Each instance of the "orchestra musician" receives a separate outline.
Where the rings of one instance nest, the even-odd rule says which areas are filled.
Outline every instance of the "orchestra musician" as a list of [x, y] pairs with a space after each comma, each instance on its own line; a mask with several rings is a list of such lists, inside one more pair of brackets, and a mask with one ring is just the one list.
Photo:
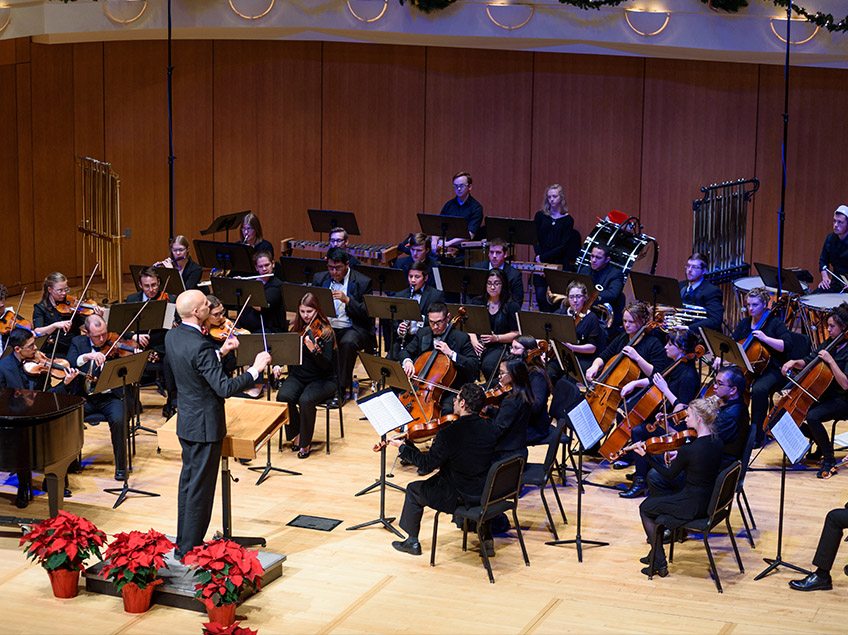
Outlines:
[[472, 268], [488, 270], [500, 269], [506, 274], [510, 289], [512, 298], [521, 305], [524, 298], [524, 287], [522, 279], [521, 272], [514, 268], [506, 262], [507, 250], [507, 243], [503, 238], [495, 237], [488, 241], [488, 259], [474, 264]]
[[520, 455], [526, 460], [528, 455], [527, 444], [527, 433], [534, 402], [534, 398], [528, 366], [520, 356], [509, 355], [500, 363], [499, 374], [499, 388], [507, 391], [494, 416], [494, 423], [498, 435], [493, 462], [515, 455]]
[[623, 292], [624, 280], [620, 269], [610, 263], [610, 247], [605, 244], [592, 247], [589, 266], [584, 265], [579, 269], [578, 273], [589, 276], [599, 291], [595, 304], [608, 304], [612, 308], [613, 318], [612, 327], [616, 329], [620, 328], [624, 303], [624, 296]]
[[329, 248], [338, 247], [343, 249], [349, 254], [350, 264], [351, 267], [355, 268], [360, 265], [359, 261], [354, 255], [349, 253], [349, 237], [347, 231], [341, 227], [335, 227], [330, 230], [329, 237]]
[[[647, 455], [651, 466], [671, 481], [681, 473], [685, 473], [685, 486], [678, 492], [665, 495], [651, 495], [640, 504], [640, 516], [647, 539], [652, 545], [660, 541], [654, 556], [654, 572], [661, 577], [666, 577], [668, 573], [666, 556], [660, 540], [655, 542], [655, 535], [658, 530], [657, 517], [670, 516], [683, 523], [705, 516], [720, 468], [723, 444], [713, 425], [719, 403], [717, 396], [704, 399], [697, 399], [690, 403], [687, 413], [687, 427], [698, 435], [695, 439], [678, 450], [661, 455]], [[633, 448], [639, 454], [646, 455], [645, 441]], [[642, 564], [651, 565], [650, 554], [641, 560]], [[641, 569], [644, 575], [651, 575], [651, 566]]]
[[[226, 315], [226, 309], [218, 297], [210, 294], [206, 296], [209, 309], [209, 313], [201, 325], [201, 331], [208, 341], [212, 342], [216, 349], [221, 350], [226, 337], [226, 331], [219, 337], [214, 337], [212, 332], [217, 332], [216, 329], [228, 327], [228, 321]], [[230, 377], [237, 367], [237, 359], [234, 351], [229, 351], [219, 357], [225, 373]], [[247, 329], [240, 329], [236, 328], [232, 337], [243, 333], [247, 333]]]
[[[270, 353], [261, 350], [256, 356], [253, 365], [244, 373], [234, 378], [227, 378], [221, 365], [215, 346], [202, 335], [201, 326], [208, 316], [209, 305], [203, 293], [197, 290], [189, 290], [178, 295], [176, 309], [182, 322], [166, 335], [167, 358], [176, 379], [180, 395], [180, 407], [177, 414], [177, 434], [182, 450], [182, 468], [179, 481], [178, 504], [177, 545], [175, 556], [180, 560], [194, 547], [202, 543], [211, 518], [216, 484], [226, 426], [224, 403], [226, 399], [252, 386], [271, 361]], [[237, 338], [228, 338], [219, 351], [225, 355], [239, 346]]]
[[343, 393], [352, 386], [352, 375], [358, 351], [368, 348], [376, 348], [375, 329], [374, 320], [368, 315], [363, 296], [372, 293], [372, 282], [370, 278], [350, 268], [349, 264], [350, 260], [347, 252], [340, 248], [330, 248], [327, 253], [327, 272], [316, 273], [312, 281], [314, 286], [329, 288], [333, 294], [336, 318], [328, 318], [335, 332], [339, 359], [339, 380]]
[[242, 243], [253, 248], [255, 254], [259, 252], [269, 252], [272, 262], [274, 257], [274, 248], [270, 241], [264, 239], [261, 223], [258, 217], [252, 213], [248, 213], [243, 217], [239, 232]]
[[694, 305], [705, 309], [707, 315], [706, 319], [693, 321], [688, 328], [696, 336], [700, 335], [699, 327], [720, 331], [723, 319], [724, 310], [721, 290], [703, 278], [707, 268], [707, 261], [704, 255], [696, 252], [691, 255], [687, 261], [685, 269], [686, 280], [679, 283], [681, 296], [684, 305]]
[[[41, 390], [45, 384], [45, 374], [30, 374], [25, 371], [24, 364], [37, 360], [38, 352], [35, 342], [35, 337], [31, 331], [20, 328], [13, 328], [8, 337], [8, 346], [12, 351], [0, 360], [0, 389], [5, 388], [33, 390]], [[15, 503], [17, 508], [26, 508], [31, 497], [31, 474], [27, 471], [21, 471], [16, 473], [18, 480], [18, 488]], [[75, 369], [68, 368], [62, 381], [48, 390], [51, 392], [66, 393], [70, 385], [80, 372]]]
[[819, 269], [822, 278], [817, 290], [835, 293], [843, 292], [844, 286], [832, 273], [841, 276], [848, 274], [848, 206], [842, 204], [833, 212], [833, 232], [826, 237], [820, 256]]
[[[812, 563], [817, 569], [802, 579], [790, 581], [789, 586], [794, 590], [805, 591], [828, 590], [832, 589], [832, 580], [830, 572], [833, 566], [839, 546], [843, 541], [843, 531], [848, 525], [848, 503], [844, 507], [830, 510], [826, 516]], [[844, 568], [844, 573], [848, 576], [848, 564]]]
[[274, 264], [272, 254], [266, 251], [256, 251], [252, 257], [256, 273], [260, 276], [259, 280], [263, 285], [268, 307], [248, 306], [241, 315], [239, 325], [247, 329], [252, 333], [261, 333], [263, 328], [266, 333], [286, 332], [288, 326], [282, 291], [282, 281], [274, 275]]
[[414, 262], [409, 268], [407, 274], [409, 285], [410, 286], [399, 292], [393, 297], [413, 299], [418, 302], [423, 320], [419, 322], [395, 321], [395, 326], [397, 337], [391, 359], [397, 360], [401, 354], [400, 349], [404, 347], [407, 340], [417, 332], [422, 326], [426, 325], [426, 316], [431, 305], [435, 302], [444, 302], [444, 296], [443, 292], [427, 284], [429, 278], [426, 265], [421, 262]]
[[67, 305], [66, 299], [70, 291], [67, 278], [61, 272], [53, 272], [44, 279], [41, 301], [33, 306], [33, 325], [36, 336], [50, 335], [44, 347], [52, 352], [54, 344], [57, 356], [64, 357], [70, 347], [71, 339], [79, 334], [79, 327], [81, 320], [70, 314], [63, 315], [57, 307], [58, 303]]
[[[408, 535], [405, 540], [391, 542], [396, 550], [413, 555], [421, 555], [422, 551], [418, 536], [424, 508], [430, 507], [444, 513], [452, 514], [460, 504], [476, 506], [479, 502], [491, 464], [497, 439], [497, 431], [490, 421], [480, 416], [484, 401], [483, 389], [472, 383], [462, 385], [458, 395], [454, 396], [451, 410], [460, 417], [449, 426], [439, 429], [429, 451], [423, 454], [412, 443], [390, 438], [389, 443], [399, 448], [401, 459], [414, 464], [421, 474], [427, 474], [438, 468], [439, 472], [425, 480], [414, 481], [407, 486], [399, 526]], [[493, 549], [493, 545], [484, 545], [480, 548]], [[491, 536], [484, 536], [484, 542], [490, 542]]]
[[[536, 213], [534, 218], [537, 234], [537, 242], [534, 246], [535, 254], [536, 263], [561, 264], [567, 270], [569, 265], [568, 258], [569, 241], [574, 231], [574, 218], [569, 215], [567, 204], [562, 186], [558, 184], [553, 184], [546, 189], [545, 196], [541, 210]], [[533, 280], [539, 311], [550, 312], [555, 308], [550, 305], [547, 299], [547, 282], [543, 275], [534, 274]]]
[[551, 424], [551, 418], [548, 412], [548, 400], [552, 391], [552, 383], [545, 367], [544, 355], [535, 338], [529, 335], [520, 335], [511, 342], [510, 354], [520, 356], [528, 366], [530, 389], [533, 397], [530, 416], [527, 427], [526, 437], [527, 445], [535, 445], [546, 443], [551, 433], [555, 428]]
[[848, 356], [848, 341], [843, 340], [830, 350], [826, 350], [836, 338], [843, 336], [848, 326], [848, 304], [843, 303], [828, 314], [827, 321], [828, 339], [804, 359], [787, 361], [781, 368], [782, 375], [787, 375], [790, 371], [803, 369], [817, 358], [829, 366], [834, 378], [815, 404], [809, 409], [804, 423], [801, 427], [802, 431], [816, 443], [822, 462], [817, 474], [818, 478], [826, 478], [835, 463], [833, 443], [824, 425], [826, 421], [836, 421], [848, 419]]
[[480, 358], [480, 365], [485, 381], [489, 382], [499, 365], [499, 361], [510, 344], [519, 334], [516, 314], [520, 309], [519, 304], [513, 300], [506, 274], [501, 269], [491, 269], [486, 284], [485, 294], [471, 300], [471, 304], [486, 306], [488, 313], [491, 330], [490, 334], [469, 334], [474, 350]]
[[[302, 364], [288, 367], [288, 377], [283, 380], [276, 397], [276, 401], [288, 403], [289, 423], [286, 427], [286, 436], [299, 459], [306, 459], [310, 454], [316, 416], [316, 405], [335, 395], [338, 384], [335, 334], [315, 295], [307, 292], [301, 299], [291, 331], [300, 333], [302, 344]], [[272, 368], [275, 378], [279, 378], [283, 371], [279, 365]]]
[[426, 266], [427, 280], [427, 285], [436, 288], [436, 282], [433, 270], [439, 267], [439, 262], [430, 256], [431, 242], [431, 238], [427, 235], [420, 232], [410, 236], [407, 242], [408, 246], [409, 255], [398, 258], [391, 267], [408, 272], [413, 263], [421, 263]]
[[[483, 206], [471, 195], [472, 183], [472, 177], [468, 172], [460, 171], [454, 175], [452, 182], [455, 196], [446, 202], [440, 211], [440, 215], [464, 218], [467, 223], [470, 239], [475, 239], [478, 235], [484, 219]], [[447, 240], [445, 247], [453, 247], [466, 240], [465, 238], [458, 237]], [[440, 243], [441, 238], [435, 242]]]
[[[402, 352], [402, 367], [408, 377], [415, 377], [415, 360], [424, 353], [434, 350], [438, 350], [449, 358], [456, 368], [456, 378], [450, 387], [455, 389], [466, 383], [472, 382], [478, 377], [479, 371], [478, 357], [474, 350], [469, 335], [456, 328], [451, 329], [446, 338], [442, 338], [451, 320], [446, 304], [435, 301], [428, 309], [428, 325], [418, 330]], [[441, 400], [441, 415], [453, 414], [453, 393], [445, 390]]]
[[176, 270], [181, 277], [185, 289], [197, 289], [203, 273], [202, 268], [199, 264], [193, 261], [190, 255], [190, 244], [187, 238], [182, 235], [175, 236], [170, 244], [170, 253], [168, 257], [161, 261], [154, 263], [152, 267], [163, 267]]
[[[577, 280], [573, 280], [568, 284], [566, 301], [555, 313], [569, 315], [574, 318], [577, 338], [577, 345], [563, 341], [563, 345], [573, 352], [584, 373], [588, 370], [596, 356], [597, 351], [605, 345], [606, 334], [598, 316], [586, 304], [588, 293], [585, 284]], [[558, 379], [563, 371], [554, 360], [550, 365], [556, 369]]]

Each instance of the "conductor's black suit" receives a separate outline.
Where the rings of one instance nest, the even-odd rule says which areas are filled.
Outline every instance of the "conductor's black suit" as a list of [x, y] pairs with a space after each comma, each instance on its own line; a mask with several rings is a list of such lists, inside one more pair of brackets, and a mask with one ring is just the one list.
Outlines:
[[177, 418], [177, 433], [182, 449], [182, 467], [179, 485], [177, 547], [183, 556], [194, 547], [202, 543], [211, 518], [214, 498], [218, 464], [226, 431], [224, 400], [252, 385], [256, 378], [252, 370], [234, 378], [227, 377], [217, 356], [216, 346], [203, 335], [195, 325], [184, 323], [169, 331], [165, 339], [166, 359], [173, 370], [180, 396]]

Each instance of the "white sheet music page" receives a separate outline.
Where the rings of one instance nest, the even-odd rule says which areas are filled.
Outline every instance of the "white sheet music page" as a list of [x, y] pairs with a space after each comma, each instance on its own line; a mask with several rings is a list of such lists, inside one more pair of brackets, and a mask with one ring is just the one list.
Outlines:
[[778, 422], [772, 426], [770, 430], [772, 435], [777, 441], [790, 463], [795, 464], [803, 458], [811, 446], [811, 444], [802, 432], [799, 427], [788, 413], [784, 412]]
[[395, 393], [391, 389], [387, 389], [359, 400], [358, 405], [361, 410], [378, 435], [382, 436], [412, 421], [413, 418], [403, 405]]
[[567, 414], [582, 446], [585, 449], [593, 447], [603, 436], [603, 431], [600, 427], [587, 401], [584, 399]]

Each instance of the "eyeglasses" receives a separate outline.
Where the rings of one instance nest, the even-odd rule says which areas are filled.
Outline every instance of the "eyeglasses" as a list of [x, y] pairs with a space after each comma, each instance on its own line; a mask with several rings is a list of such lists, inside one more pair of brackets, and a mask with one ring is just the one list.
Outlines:
[[466, 184], [454, 184], [453, 186], [455, 190], [463, 190], [468, 188], [469, 186]]
[[66, 294], [70, 292], [70, 289], [67, 287], [59, 289], [60, 288], [55, 288], [52, 290], [56, 293], [62, 294]]
[[577, 295], [569, 295], [568, 298], [570, 300], [578, 300], [583, 298], [586, 297], [585, 295], [581, 294]]
[[502, 286], [502, 282], [499, 280], [495, 280], [491, 281], [487, 281], [486, 285], [489, 287], [495, 287]]
[[343, 264], [335, 265], [328, 264], [327, 267], [329, 271], [340, 271], [342, 270], [347, 266]]
[[329, 243], [329, 244], [334, 245], [340, 245], [344, 243], [344, 239], [342, 238], [330, 238]]
[[439, 320], [436, 320], [430, 319], [429, 322], [431, 326], [437, 326], [445, 324], [448, 322], [448, 318], [446, 317]]

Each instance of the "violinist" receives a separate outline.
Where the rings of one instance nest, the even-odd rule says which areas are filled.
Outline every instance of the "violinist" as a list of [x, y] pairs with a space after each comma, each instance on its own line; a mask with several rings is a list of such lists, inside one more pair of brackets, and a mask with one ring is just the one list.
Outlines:
[[274, 251], [272, 244], [263, 237], [262, 225], [258, 217], [252, 213], [248, 213], [243, 218], [239, 231], [242, 243], [253, 248], [255, 254], [262, 252], [268, 252], [273, 263]]
[[131, 294], [126, 298], [126, 302], [140, 302], [165, 300], [170, 302], [174, 302], [176, 298], [170, 298], [168, 294], [161, 288], [161, 280], [158, 272], [155, 267], [146, 267], [139, 273], [139, 285], [142, 290]]
[[[469, 335], [453, 327], [444, 339], [443, 337], [451, 321], [451, 317], [445, 304], [440, 302], [435, 302], [430, 306], [428, 314], [428, 325], [418, 330], [415, 335], [402, 352], [402, 367], [408, 377], [415, 377], [415, 360], [425, 353], [436, 350], [448, 357], [456, 368], [456, 378], [449, 388], [455, 389], [477, 378], [479, 371], [478, 359], [471, 342]], [[453, 414], [454, 393], [445, 390], [441, 400], [441, 415]]]
[[[605, 342], [605, 333], [598, 317], [586, 304], [588, 297], [588, 291], [584, 283], [576, 280], [569, 283], [567, 290], [567, 303], [564, 303], [556, 313], [568, 315], [574, 318], [576, 326], [577, 344], [563, 342], [563, 345], [573, 352], [584, 373], [588, 370], [596, 356], [596, 354]], [[556, 370], [561, 375], [563, 370], [556, 365]]]
[[545, 367], [544, 354], [535, 338], [529, 335], [520, 335], [511, 342], [510, 354], [520, 356], [528, 366], [530, 389], [533, 397], [530, 418], [528, 422], [526, 437], [527, 445], [535, 445], [546, 443], [550, 434], [554, 429], [551, 425], [551, 418], [548, 412], [548, 400], [552, 391], [552, 383]]
[[[415, 299], [420, 307], [422, 317], [427, 315], [430, 305], [436, 302], [444, 302], [444, 296], [443, 292], [427, 284], [429, 277], [426, 264], [420, 262], [413, 262], [407, 272], [409, 287], [397, 293], [393, 297]], [[400, 354], [400, 349], [404, 347], [407, 341], [416, 333], [418, 329], [425, 325], [426, 321], [416, 322], [399, 321], [395, 320], [395, 328], [397, 336], [393, 352], [392, 358], [397, 360]]]
[[781, 375], [781, 366], [786, 360], [786, 354], [791, 342], [791, 336], [778, 311], [768, 312], [769, 292], [763, 287], [757, 287], [747, 293], [746, 304], [749, 315], [739, 322], [732, 335], [734, 340], [742, 342], [751, 337], [751, 346], [760, 343], [770, 355], [767, 367], [754, 380], [751, 389], [751, 424], [757, 427], [755, 447], [760, 447], [764, 440], [763, 423], [767, 415], [771, 395], [778, 390], [784, 381]]
[[70, 291], [67, 279], [62, 273], [55, 272], [48, 275], [44, 280], [41, 301], [33, 306], [33, 323], [36, 336], [50, 335], [45, 347], [52, 351], [56, 338], [58, 338], [56, 352], [58, 356], [62, 357], [67, 353], [72, 337], [78, 335], [81, 322], [69, 314], [62, 314], [56, 306], [60, 304], [68, 305], [66, 299]]
[[197, 263], [193, 261], [190, 255], [190, 244], [187, 238], [182, 235], [178, 235], [171, 241], [169, 257], [161, 261], [154, 263], [153, 267], [162, 267], [174, 269], [178, 272], [182, 279], [183, 284], [186, 290], [197, 289], [202, 276], [202, 267]]
[[[407, 486], [399, 525], [408, 537], [402, 541], [395, 541], [391, 544], [396, 550], [412, 555], [421, 555], [422, 551], [418, 536], [424, 508], [430, 507], [444, 513], [453, 513], [459, 504], [470, 505], [479, 504], [497, 441], [497, 431], [490, 421], [480, 416], [484, 401], [483, 389], [471, 382], [461, 386], [459, 394], [452, 395], [454, 403], [450, 410], [459, 416], [455, 422], [439, 430], [428, 452], [424, 454], [410, 442], [392, 439], [388, 443], [399, 448], [401, 459], [414, 464], [421, 474], [427, 474], [438, 468], [439, 472], [425, 480], [414, 481]], [[488, 542], [492, 539], [489, 535], [483, 539]]]
[[[789, 360], [781, 368], [782, 375], [787, 375], [793, 370], [800, 370], [818, 358], [830, 368], [834, 378], [819, 399], [809, 410], [801, 430], [816, 443], [818, 450], [811, 458], [821, 455], [822, 462], [817, 474], [818, 478], [826, 478], [835, 463], [833, 444], [824, 425], [824, 421], [835, 421], [848, 419], [848, 356], [848, 340], [842, 339], [848, 325], [848, 304], [843, 303], [830, 312], [827, 318], [827, 327], [829, 338], [819, 346], [817, 350], [802, 360]], [[826, 350], [837, 337], [841, 340], [836, 346]]]
[[[231, 325], [230, 321], [226, 318], [226, 309], [216, 296], [209, 294], [206, 298], [209, 308], [209, 313], [201, 326], [201, 333], [220, 350], [222, 349], [226, 333]], [[228, 351], [221, 356], [220, 360], [225, 373], [231, 376], [237, 366], [235, 351]], [[234, 335], [248, 334], [246, 329], [234, 329]], [[218, 336], [219, 330], [224, 330], [223, 334]]]
[[510, 355], [501, 362], [499, 370], [499, 387], [506, 392], [494, 416], [494, 423], [498, 436], [493, 462], [515, 455], [520, 455], [526, 460], [528, 455], [527, 446], [527, 432], [534, 401], [528, 366], [520, 356]]
[[520, 305], [513, 300], [510, 287], [506, 273], [500, 269], [491, 269], [486, 284], [485, 294], [471, 300], [471, 304], [486, 306], [488, 311], [491, 334], [470, 334], [471, 340], [474, 350], [480, 357], [480, 365], [485, 381], [489, 381], [497, 370], [499, 362], [509, 345], [519, 334], [516, 314], [520, 311]]
[[256, 273], [262, 277], [258, 280], [263, 284], [268, 307], [248, 306], [243, 313], [239, 324], [253, 333], [261, 333], [263, 325], [266, 333], [286, 332], [288, 326], [282, 292], [282, 281], [273, 274], [274, 265], [272, 254], [266, 251], [256, 251], [252, 257]]
[[[684, 523], [706, 515], [721, 462], [723, 444], [713, 425], [720, 400], [715, 396], [704, 399], [697, 399], [690, 403], [687, 413], [687, 428], [696, 432], [696, 438], [678, 450], [668, 452], [664, 455], [647, 455], [652, 467], [669, 480], [685, 473], [685, 485], [679, 492], [663, 495], [651, 495], [640, 504], [640, 517], [649, 543], [654, 544], [658, 516], [671, 516]], [[668, 575], [666, 556], [661, 543], [654, 555], [654, 570], [661, 578]], [[646, 455], [647, 442], [640, 442], [633, 450], [641, 455]], [[651, 565], [650, 552], [648, 556], [640, 560], [643, 564]], [[644, 575], [651, 575], [651, 566], [641, 569]]]
[[[286, 435], [299, 459], [306, 459], [310, 454], [316, 416], [316, 405], [325, 401], [334, 395], [338, 388], [336, 348], [335, 334], [315, 295], [307, 292], [301, 299], [291, 331], [300, 333], [302, 342], [302, 364], [289, 367], [288, 377], [284, 380], [277, 393], [276, 401], [288, 403], [289, 423], [286, 427]], [[279, 378], [282, 372], [281, 366], [274, 366], [272, 370], [275, 378]]]

